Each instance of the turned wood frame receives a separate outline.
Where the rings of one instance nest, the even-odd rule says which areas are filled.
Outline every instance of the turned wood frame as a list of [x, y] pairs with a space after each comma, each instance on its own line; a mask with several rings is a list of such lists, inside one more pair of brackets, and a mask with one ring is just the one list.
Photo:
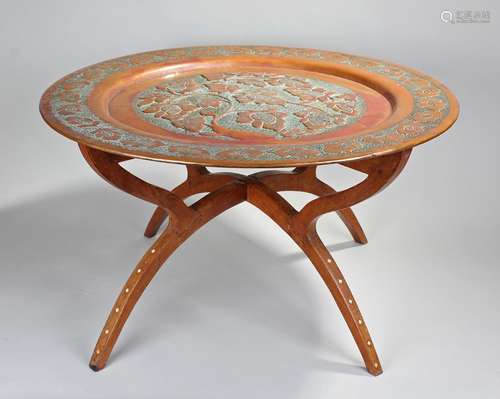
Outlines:
[[[356, 242], [364, 244], [367, 239], [356, 217], [350, 207], [370, 197], [380, 191], [395, 179], [407, 163], [411, 149], [363, 160], [339, 163], [368, 175], [363, 181], [347, 189], [338, 192], [316, 177], [316, 166], [297, 167], [292, 171], [263, 171], [248, 176], [234, 173], [210, 173], [205, 166], [187, 165], [187, 179], [171, 192], [140, 179], [123, 168], [120, 163], [131, 158], [106, 152], [80, 144], [80, 149], [87, 162], [102, 178], [123, 191], [157, 205], [144, 234], [153, 238], [168, 215], [168, 225], [159, 237], [147, 251], [134, 269], [117, 298], [99, 337], [90, 361], [90, 367], [95, 371], [103, 369], [128, 317], [147, 286], [170, 255], [201, 226], [226, 210], [244, 201], [251, 203], [270, 217], [294, 240], [311, 261], [329, 289], [347, 324], [360, 351], [368, 372], [376, 376], [383, 371], [374, 345], [356, 302], [340, 270], [318, 235], [316, 225], [318, 218], [328, 212], [337, 212]], [[298, 211], [280, 195], [279, 191], [300, 191], [318, 196]], [[208, 193], [189, 207], [183, 200], [197, 193]]]

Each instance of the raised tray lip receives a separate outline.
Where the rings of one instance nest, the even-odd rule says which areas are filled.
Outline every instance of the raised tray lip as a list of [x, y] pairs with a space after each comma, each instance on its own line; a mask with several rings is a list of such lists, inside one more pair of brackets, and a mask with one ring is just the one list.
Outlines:
[[[376, 157], [402, 151], [426, 142], [442, 134], [452, 126], [458, 117], [459, 105], [455, 96], [443, 83], [412, 68], [374, 58], [369, 58], [345, 53], [322, 50], [289, 47], [261, 46], [216, 46], [184, 47], [142, 52], [115, 58], [87, 66], [65, 76], [54, 83], [42, 94], [39, 107], [41, 115], [45, 122], [59, 133], [79, 143], [104, 151], [129, 157], [163, 162], [221, 167], [254, 168], [266, 167], [271, 168], [316, 165], [351, 161]], [[81, 129], [65, 125], [52, 111], [51, 101], [54, 97], [54, 92], [64, 83], [78, 75], [93, 69], [101, 69], [109, 65], [120, 64], [135, 59], [145, 59], [157, 57], [165, 57], [161, 62], [166, 62], [170, 54], [175, 54], [169, 59], [178, 62], [199, 61], [230, 57], [234, 58], [239, 56], [253, 57], [285, 58], [290, 61], [315, 62], [319, 64], [340, 64], [356, 68], [362, 73], [365, 70], [359, 67], [359, 63], [373, 63], [414, 75], [415, 79], [420, 79], [441, 90], [440, 96], [446, 98], [447, 113], [437, 124], [429, 128], [424, 128], [425, 132], [403, 142], [379, 148], [370, 148], [364, 151], [354, 151], [341, 154], [333, 153], [315, 157], [301, 158], [292, 156], [275, 159], [241, 158], [236, 157], [231, 159], [212, 157], [181, 155], [172, 155], [108, 143], [83, 134]], [[345, 64], [329, 60], [329, 58], [337, 59], [356, 60], [355, 64]], [[139, 63], [123, 70], [151, 64], [151, 62]], [[204, 52], [212, 55], [203, 57], [192, 55]], [[284, 144], [276, 147], [302, 147]], [[374, 71], [367, 71], [370, 75]]]

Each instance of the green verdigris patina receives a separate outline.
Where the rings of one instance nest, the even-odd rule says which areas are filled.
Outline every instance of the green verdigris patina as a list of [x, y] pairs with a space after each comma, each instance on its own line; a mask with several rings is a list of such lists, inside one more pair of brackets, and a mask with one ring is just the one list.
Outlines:
[[[192, 162], [210, 165], [225, 165], [229, 162], [241, 166], [250, 166], [267, 162], [272, 166], [313, 163], [324, 163], [366, 156], [377, 152], [400, 148], [407, 143], [423, 142], [447, 129], [453, 122], [457, 115], [450, 115], [450, 104], [457, 102], [444, 85], [416, 71], [381, 61], [327, 51], [291, 48], [248, 46], [219, 46], [163, 50], [122, 57], [88, 67], [69, 75], [51, 87], [42, 98], [41, 110], [46, 120], [64, 127], [64, 134], [76, 140], [98, 145], [103, 144], [121, 153], [136, 154], [140, 157], [178, 162]], [[203, 58], [222, 58], [237, 55], [260, 57], [287, 57], [347, 65], [388, 78], [407, 91], [413, 99], [413, 108], [409, 114], [392, 126], [366, 133], [347, 135], [330, 135], [320, 142], [307, 142], [300, 139], [352, 125], [363, 114], [364, 100], [341, 86], [313, 78], [298, 79], [295, 89], [292, 82], [296, 77], [282, 76], [271, 71], [257, 76], [241, 76], [228, 74], [211, 83], [223, 84], [220, 79], [227, 80], [226, 84], [234, 84], [239, 90], [221, 92], [215, 98], [213, 90], [206, 86], [210, 78], [201, 74], [190, 78], [198, 97], [189, 105], [175, 103], [180, 97], [189, 98], [175, 91], [175, 79], [162, 88], [154, 87], [141, 92], [134, 101], [135, 112], [145, 120], [179, 134], [193, 137], [214, 135], [217, 131], [219, 143], [208, 143], [204, 141], [179, 142], [168, 136], [162, 139], [140, 135], [101, 119], [88, 108], [87, 99], [94, 87], [113, 74], [153, 63], [182, 62]], [[257, 134], [274, 140], [273, 144], [250, 141], [223, 132], [236, 127], [243, 131]], [[300, 85], [305, 83], [318, 90], [314, 93], [319, 97], [326, 92], [325, 103], [315, 97], [307, 104], [295, 101], [300, 95]], [[204, 95], [207, 102], [202, 118], [175, 118], [176, 113], [189, 111], [190, 106], [198, 106]], [[251, 79], [257, 78], [269, 87], [252, 86]], [[158, 102], [150, 99], [156, 96], [162, 99]], [[266, 95], [259, 100], [259, 90]], [[310, 106], [316, 107], [318, 112], [311, 112]]]

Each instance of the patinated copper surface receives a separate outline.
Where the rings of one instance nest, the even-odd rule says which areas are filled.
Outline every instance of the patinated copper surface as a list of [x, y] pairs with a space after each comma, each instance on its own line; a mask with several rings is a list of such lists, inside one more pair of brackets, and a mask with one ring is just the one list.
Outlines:
[[414, 70], [377, 60], [326, 51], [272, 47], [227, 47], [221, 46], [164, 50], [123, 57], [88, 67], [67, 76], [48, 89], [41, 100], [41, 112], [46, 121], [59, 132], [76, 141], [110, 152], [157, 160], [218, 166], [265, 167], [294, 166], [353, 160], [407, 149], [438, 135], [447, 129], [457, 117], [458, 105], [453, 95], [440, 83]]

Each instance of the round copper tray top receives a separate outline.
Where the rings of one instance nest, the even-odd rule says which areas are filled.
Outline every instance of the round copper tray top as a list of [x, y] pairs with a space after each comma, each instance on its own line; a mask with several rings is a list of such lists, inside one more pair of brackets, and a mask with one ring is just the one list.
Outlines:
[[383, 155], [403, 150], [430, 140], [448, 129], [458, 117], [458, 104], [452, 93], [441, 83], [417, 71], [382, 61], [335, 52], [307, 49], [255, 46], [217, 46], [161, 50], [122, 57], [90, 66], [68, 75], [51, 86], [42, 96], [39, 108], [45, 121], [57, 131], [73, 140], [108, 152], [140, 158], [179, 163], [235, 167], [283, 167], [338, 162]]

